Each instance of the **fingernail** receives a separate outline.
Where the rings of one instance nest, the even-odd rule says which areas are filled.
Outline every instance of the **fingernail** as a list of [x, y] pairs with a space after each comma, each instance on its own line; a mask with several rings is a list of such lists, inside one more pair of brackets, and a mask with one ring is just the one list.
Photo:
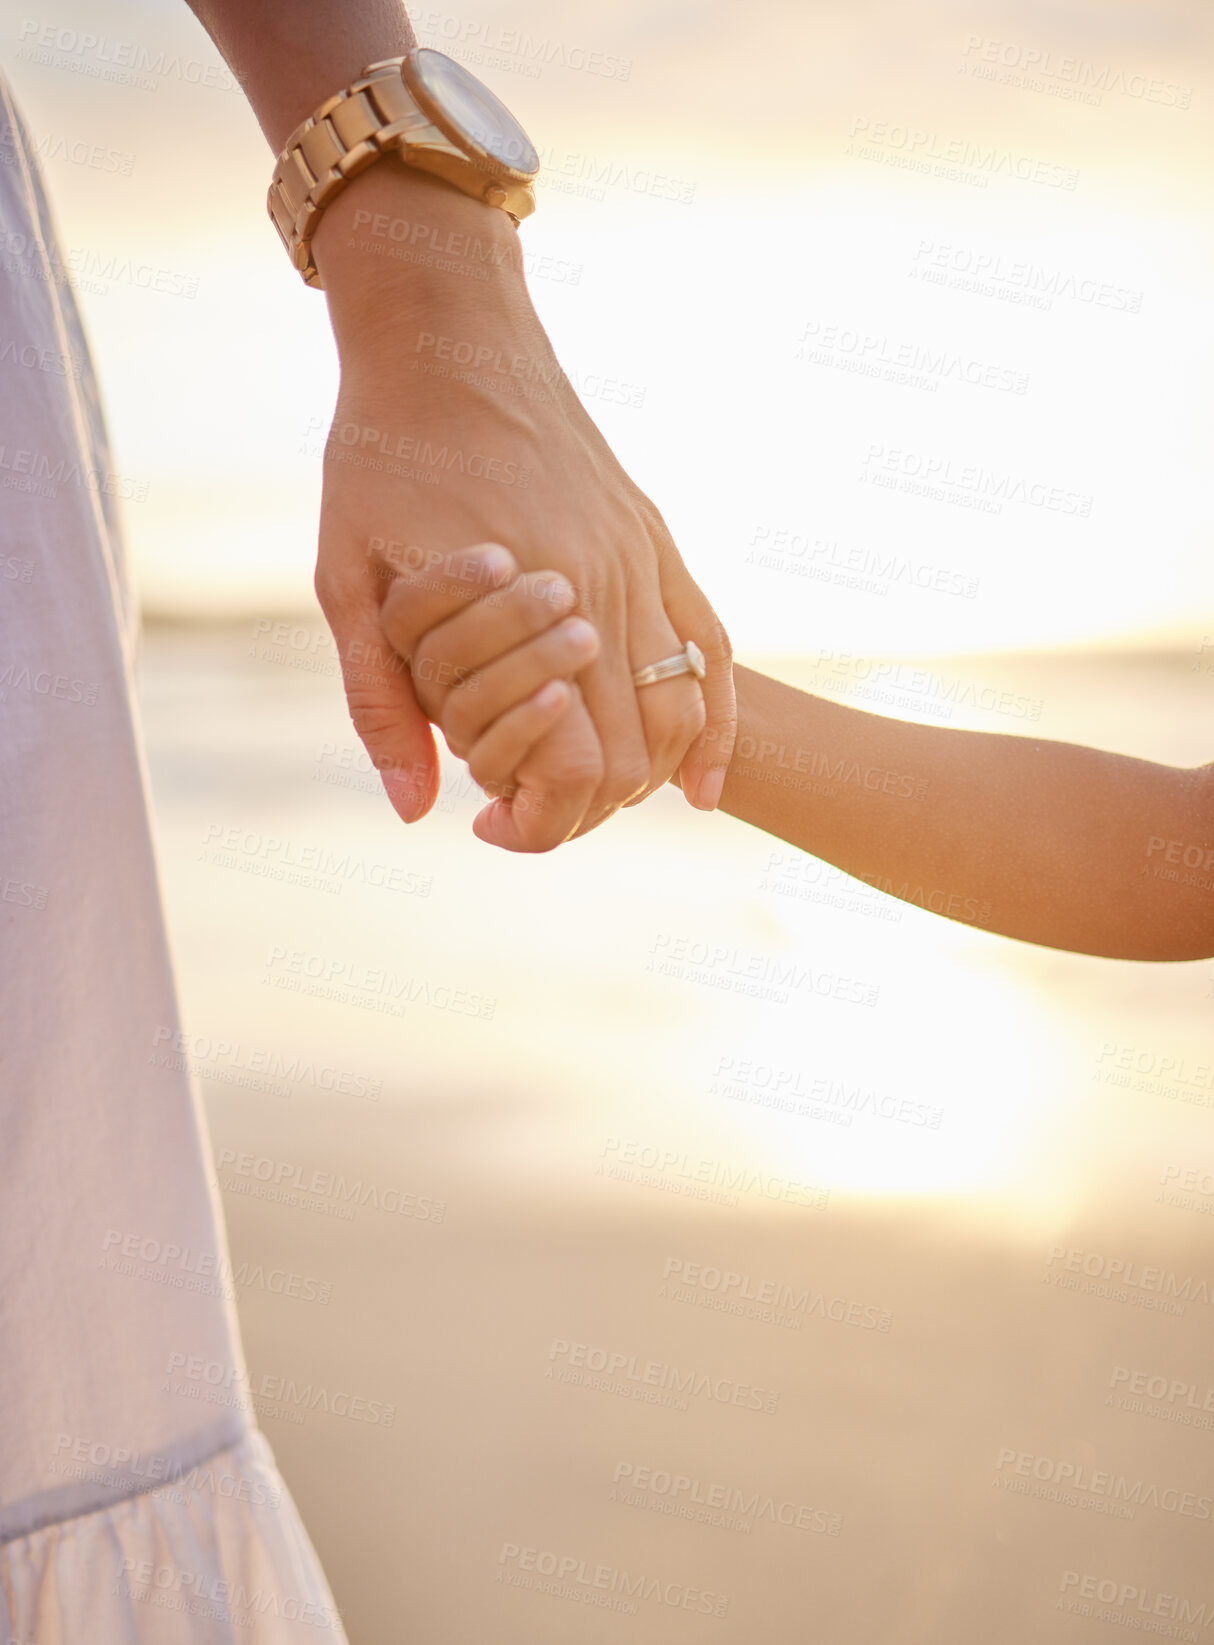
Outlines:
[[708, 812], [715, 810], [721, 801], [725, 777], [724, 768], [718, 767], [705, 771], [687, 794], [688, 801], [696, 808]]
[[534, 694], [533, 702], [536, 707], [542, 710], [552, 709], [567, 700], [569, 692], [565, 681], [559, 679], [555, 679], [548, 682]]
[[588, 652], [597, 647], [598, 639], [597, 629], [584, 619], [576, 617], [567, 620], [565, 627], [566, 636], [570, 644], [579, 651]]
[[503, 545], [495, 545], [486, 552], [482, 558], [482, 570], [491, 581], [505, 576], [514, 570], [514, 558]]
[[539, 592], [541, 596], [558, 609], [570, 609], [577, 603], [577, 592], [564, 577], [556, 576], [540, 587]]

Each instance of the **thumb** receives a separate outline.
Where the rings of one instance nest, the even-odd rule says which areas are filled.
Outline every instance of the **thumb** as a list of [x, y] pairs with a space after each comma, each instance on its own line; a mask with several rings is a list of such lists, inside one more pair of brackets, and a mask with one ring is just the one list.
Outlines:
[[439, 780], [438, 756], [431, 727], [416, 698], [408, 666], [390, 646], [379, 624], [379, 606], [372, 604], [357, 616], [334, 619], [331, 624], [341, 664], [348, 706], [354, 728], [379, 775], [393, 808], [406, 824], [418, 820], [429, 811], [437, 795]]
[[714, 810], [720, 800], [726, 772], [732, 757], [737, 730], [737, 710], [732, 668], [732, 652], [728, 635], [711, 604], [690, 575], [675, 549], [659, 553], [659, 579], [662, 601], [675, 632], [684, 639], [694, 639], [704, 654], [706, 674], [701, 683], [706, 713], [705, 726], [686, 753], [676, 778], [690, 804], [702, 810]]

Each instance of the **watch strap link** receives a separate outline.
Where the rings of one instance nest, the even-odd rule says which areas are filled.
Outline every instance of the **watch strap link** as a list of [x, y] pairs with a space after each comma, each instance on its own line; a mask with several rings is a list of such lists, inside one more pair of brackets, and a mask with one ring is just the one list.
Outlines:
[[401, 76], [402, 57], [369, 65], [351, 85], [322, 104], [290, 134], [277, 161], [268, 193], [268, 212], [294, 266], [309, 286], [322, 286], [310, 245], [323, 211], [347, 183], [387, 151], [407, 148], [410, 162], [507, 211], [515, 223], [534, 210], [534, 195], [529, 185], [499, 180], [478, 169], [429, 119], [410, 96]]

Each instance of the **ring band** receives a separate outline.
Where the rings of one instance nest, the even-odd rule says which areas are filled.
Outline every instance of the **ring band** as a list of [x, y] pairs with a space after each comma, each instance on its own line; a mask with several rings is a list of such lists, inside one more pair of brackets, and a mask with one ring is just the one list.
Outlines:
[[640, 669], [633, 676], [634, 686], [638, 688], [689, 673], [699, 680], [704, 680], [707, 670], [703, 653], [694, 641], [688, 641], [682, 652]]

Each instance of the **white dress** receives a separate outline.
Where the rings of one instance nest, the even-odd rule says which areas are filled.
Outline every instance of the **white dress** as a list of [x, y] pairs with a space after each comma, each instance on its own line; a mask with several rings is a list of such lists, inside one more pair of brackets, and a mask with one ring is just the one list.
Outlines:
[[147, 781], [133, 699], [132, 658], [136, 627], [111, 494], [116, 488], [87, 350], [33, 159], [7, 88], [0, 79], [0, 599], [0, 943], [4, 999], [0, 1048], [0, 1617], [15, 1645], [197, 1645], [345, 1640], [320, 1566], [250, 1410], [222, 1223], [209, 1186], [201, 1116], [188, 1077], [168, 1055], [179, 1023], [149, 827]]

